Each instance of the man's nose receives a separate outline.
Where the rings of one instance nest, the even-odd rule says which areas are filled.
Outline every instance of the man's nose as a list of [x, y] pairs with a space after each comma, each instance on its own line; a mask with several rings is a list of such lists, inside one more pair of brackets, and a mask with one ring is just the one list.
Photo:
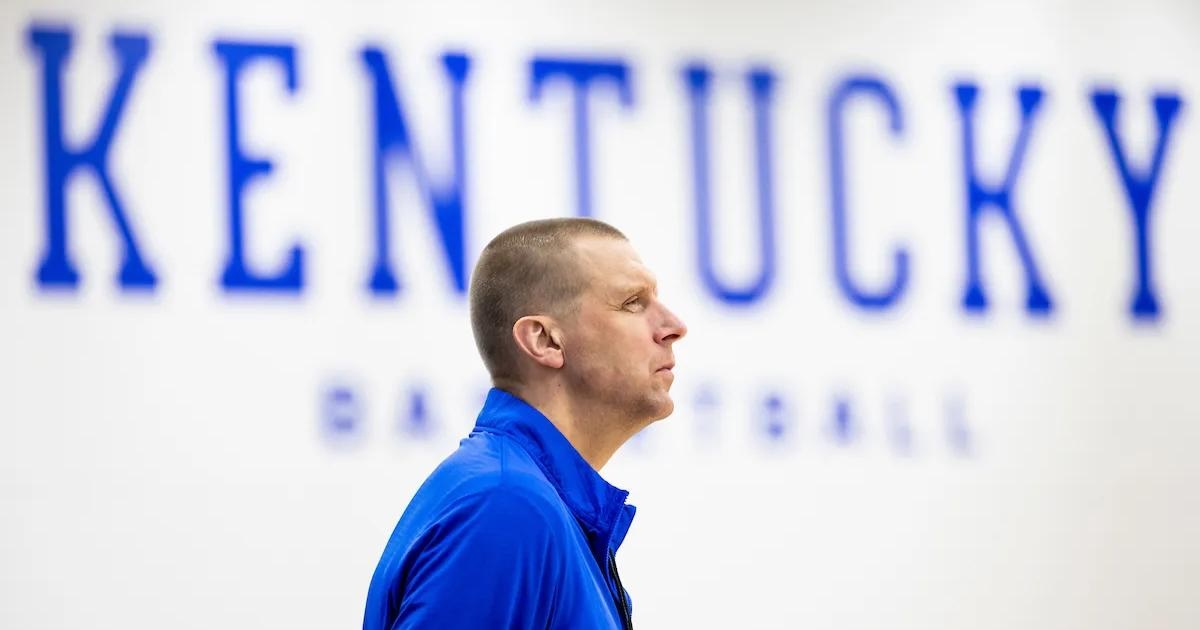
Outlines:
[[663, 320], [656, 333], [656, 342], [662, 344], [670, 345], [677, 341], [686, 335], [688, 331], [686, 324], [676, 315], [664, 305], [662, 306]]

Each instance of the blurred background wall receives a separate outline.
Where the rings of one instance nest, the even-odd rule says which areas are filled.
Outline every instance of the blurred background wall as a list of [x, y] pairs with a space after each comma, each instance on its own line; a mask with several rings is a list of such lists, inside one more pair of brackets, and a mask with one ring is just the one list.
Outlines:
[[470, 428], [488, 384], [470, 336], [463, 288], [479, 249], [502, 228], [532, 218], [590, 213], [623, 229], [659, 276], [662, 295], [692, 329], [677, 349], [676, 414], [638, 436], [603, 471], [640, 509], [620, 557], [640, 628], [1200, 628], [1200, 399], [1200, 125], [1200, 8], [1196, 3], [728, 2], [45, 2], [4, 1], [0, 16], [0, 628], [351, 628], [359, 625], [367, 584], [385, 540], [415, 487]]

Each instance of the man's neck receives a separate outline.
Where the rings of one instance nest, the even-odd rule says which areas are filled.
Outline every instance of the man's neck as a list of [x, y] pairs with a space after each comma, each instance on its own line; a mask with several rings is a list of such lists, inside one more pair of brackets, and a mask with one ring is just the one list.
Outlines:
[[536, 409], [550, 421], [594, 470], [599, 471], [632, 435], [626, 428], [624, 419], [604, 416], [612, 415], [592, 405], [582, 405], [572, 399], [559, 383], [549, 383], [543, 387], [518, 385], [504, 386], [508, 391]]

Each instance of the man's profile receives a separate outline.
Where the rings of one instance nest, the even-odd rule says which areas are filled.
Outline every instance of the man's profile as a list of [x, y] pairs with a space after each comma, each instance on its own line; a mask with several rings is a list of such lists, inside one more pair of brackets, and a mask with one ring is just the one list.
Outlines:
[[672, 412], [673, 343], [687, 334], [685, 325], [658, 300], [656, 281], [621, 231], [592, 219], [568, 218], [526, 222], [502, 232], [485, 247], [474, 270], [469, 293], [470, 315], [476, 343], [493, 384], [472, 432], [420, 487], [397, 524], [373, 576], [367, 598], [363, 630], [407, 628], [632, 628], [632, 608], [617, 572], [615, 557], [633, 519], [634, 507], [624, 503], [628, 493], [607, 483], [598, 472], [629, 437]]

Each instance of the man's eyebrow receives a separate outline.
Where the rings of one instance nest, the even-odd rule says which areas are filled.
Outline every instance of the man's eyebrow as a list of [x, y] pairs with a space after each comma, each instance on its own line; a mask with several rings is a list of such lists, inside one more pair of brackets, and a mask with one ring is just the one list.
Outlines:
[[639, 281], [625, 285], [622, 285], [619, 291], [622, 295], [631, 295], [647, 291], [657, 292], [657, 279], [652, 277], [645, 280]]

